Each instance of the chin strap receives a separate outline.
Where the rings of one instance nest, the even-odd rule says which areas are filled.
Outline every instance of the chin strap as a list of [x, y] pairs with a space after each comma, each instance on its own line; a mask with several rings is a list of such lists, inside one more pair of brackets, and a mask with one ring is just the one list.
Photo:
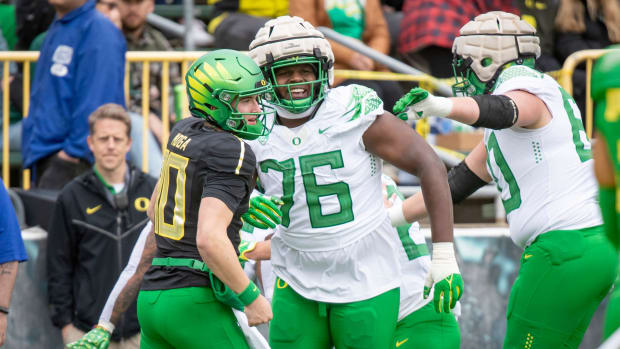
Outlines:
[[293, 113], [279, 106], [275, 105], [274, 106], [277, 112], [277, 116], [287, 119], [300, 119], [305, 118], [312, 115], [321, 103], [317, 103], [316, 105], [312, 106], [305, 111], [300, 113]]

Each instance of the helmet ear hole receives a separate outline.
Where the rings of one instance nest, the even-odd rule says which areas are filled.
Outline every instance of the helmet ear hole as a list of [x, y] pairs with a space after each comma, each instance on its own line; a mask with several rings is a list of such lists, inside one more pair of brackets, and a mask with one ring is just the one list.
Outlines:
[[491, 65], [493, 62], [492, 58], [488, 57], [486, 57], [481, 60], [481, 64], [483, 67], [487, 67]]

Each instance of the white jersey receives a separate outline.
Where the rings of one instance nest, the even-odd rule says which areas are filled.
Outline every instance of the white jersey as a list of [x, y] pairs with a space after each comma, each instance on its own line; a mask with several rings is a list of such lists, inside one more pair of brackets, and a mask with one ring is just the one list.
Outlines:
[[[402, 273], [400, 289], [400, 304], [399, 308], [398, 321], [400, 321], [410, 314], [423, 307], [433, 299], [432, 295], [426, 299], [423, 298], [423, 292], [426, 275], [430, 272], [431, 265], [431, 261], [428, 248], [423, 234], [420, 230], [420, 226], [418, 222], [411, 223], [397, 228], [398, 237], [400, 242], [397, 251], [399, 261]], [[393, 193], [397, 192], [397, 197], [393, 199], [393, 204], [398, 201], [402, 201], [404, 198], [397, 190], [396, 185], [392, 179], [383, 174], [383, 183], [386, 187], [388, 199], [392, 199]]]
[[503, 94], [509, 91], [522, 90], [534, 94], [544, 102], [552, 115], [552, 120], [542, 128], [534, 129], [527, 129], [515, 126], [501, 130], [485, 130], [484, 139], [487, 155], [487, 169], [497, 185], [506, 213], [512, 240], [522, 248], [529, 246], [539, 234], [554, 230], [569, 230], [590, 227], [602, 224], [597, 198], [597, 186], [593, 173], [593, 164], [591, 152], [591, 144], [584, 131], [580, 113], [574, 101], [551, 77], [524, 66], [513, 66], [503, 71], [498, 80], [498, 85], [493, 94]]
[[260, 183], [267, 195], [282, 197], [282, 224], [277, 227], [272, 243], [272, 262], [275, 273], [304, 297], [325, 302], [350, 302], [369, 298], [398, 286], [399, 269], [393, 252], [396, 242], [383, 202], [381, 190], [381, 160], [365, 150], [362, 136], [378, 115], [383, 114], [382, 102], [373, 90], [357, 85], [331, 88], [312, 119], [295, 129], [275, 125], [269, 136], [250, 142], [257, 159]]

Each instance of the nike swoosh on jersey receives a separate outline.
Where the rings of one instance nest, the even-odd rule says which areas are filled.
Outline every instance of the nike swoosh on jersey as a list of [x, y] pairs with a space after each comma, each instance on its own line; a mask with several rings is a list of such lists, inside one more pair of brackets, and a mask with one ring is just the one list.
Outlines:
[[333, 126], [329, 126], [329, 127], [322, 129], [318, 129], [318, 133], [321, 134], [322, 134], [326, 131], [332, 127]]
[[525, 261], [526, 260], [533, 256], [532, 254], [525, 254], [524, 257]]
[[401, 341], [397, 341], [395, 346], [398, 348], [399, 347], [403, 344], [408, 341], [408, 338], [405, 339]]
[[90, 215], [98, 211], [102, 206], [102, 204], [100, 204], [96, 206], [91, 208], [89, 207], [86, 208], [86, 214], [89, 215]]

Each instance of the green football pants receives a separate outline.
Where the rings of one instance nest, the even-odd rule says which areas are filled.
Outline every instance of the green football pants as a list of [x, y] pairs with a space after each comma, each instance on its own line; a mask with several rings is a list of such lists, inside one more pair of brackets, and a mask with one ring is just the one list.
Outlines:
[[270, 326], [269, 343], [272, 349], [294, 348], [299, 349], [331, 349], [334, 345], [336, 349], [352, 348], [387, 349], [392, 347], [394, 334], [397, 321], [400, 289], [396, 288], [369, 299], [356, 302], [339, 304], [318, 302], [304, 298], [297, 293], [283, 280], [276, 278], [272, 307], [274, 316]]
[[613, 292], [610, 296], [608, 304], [606, 311], [603, 333], [603, 338], [606, 339], [613, 334], [616, 330], [620, 328], [620, 273], [616, 280]]
[[420, 348], [437, 349], [458, 349], [460, 346], [460, 333], [457, 321], [452, 313], [437, 313], [434, 308], [431, 301], [428, 304], [410, 314], [398, 322], [394, 339], [393, 348], [404, 349], [416, 349]]
[[578, 348], [595, 310], [608, 292], [615, 278], [618, 259], [617, 253], [607, 239], [601, 226], [579, 230], [567, 231], [551, 231], [541, 235], [529, 246], [525, 249], [521, 259], [521, 267], [511, 291], [507, 309], [507, 329], [504, 344], [504, 349], [525, 349]]
[[168, 290], [140, 291], [138, 298], [138, 317], [141, 327], [141, 337], [140, 348], [145, 349], [203, 349], [208, 348], [219, 349], [223, 348], [242, 349], [248, 348], [245, 338], [230, 307], [216, 300], [212, 290], [207, 287], [189, 287]]

